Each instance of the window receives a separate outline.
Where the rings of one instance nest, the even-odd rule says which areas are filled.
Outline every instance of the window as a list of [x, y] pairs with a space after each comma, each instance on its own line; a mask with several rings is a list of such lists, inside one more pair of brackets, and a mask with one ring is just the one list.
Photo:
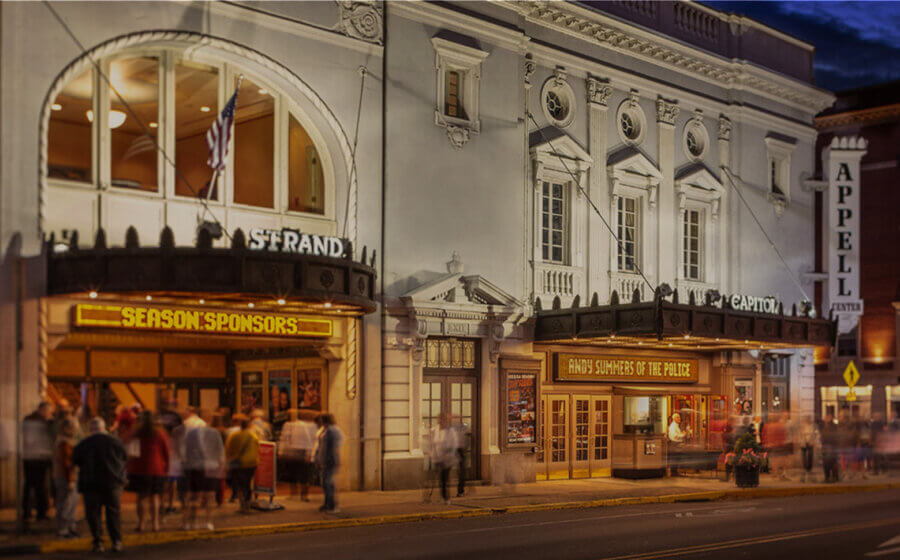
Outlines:
[[478, 133], [480, 129], [479, 110], [479, 87], [481, 63], [489, 54], [477, 48], [436, 36], [431, 39], [436, 58], [435, 63], [437, 80], [436, 87], [435, 124], [445, 128], [452, 145], [460, 149], [469, 139], [469, 133]]
[[692, 161], [700, 161], [706, 155], [709, 145], [709, 137], [708, 132], [702, 121], [702, 111], [696, 110], [692, 119], [688, 121], [684, 129], [683, 146], [684, 152], [687, 158]]
[[462, 73], [458, 70], [447, 70], [445, 79], [446, 89], [445, 93], [444, 114], [446, 116], [464, 119], [467, 118], [461, 98], [461, 89]]
[[[120, 101], [118, 95], [111, 91], [109, 97], [108, 125], [111, 130], [110, 160], [111, 164], [111, 186], [151, 192], [158, 192], [159, 156], [156, 145], [158, 141], [160, 64], [157, 57], [129, 57], [110, 61], [109, 76], [112, 83], [125, 102]], [[93, 111], [87, 117], [93, 121]]]
[[234, 203], [265, 208], [274, 208], [274, 190], [268, 186], [273, 184], [274, 170], [275, 110], [275, 99], [269, 91], [246, 76], [240, 86], [234, 121]]
[[646, 118], [642, 109], [639, 103], [639, 98], [637, 92], [632, 90], [628, 98], [620, 104], [617, 113], [617, 126], [620, 139], [625, 143], [631, 145], [637, 145], [641, 143], [645, 135], [646, 123]]
[[789, 377], [790, 371], [791, 355], [767, 354], [763, 362], [763, 375], [778, 377]]
[[88, 183], [93, 181], [93, 161], [92, 120], [87, 117], [93, 114], [93, 71], [87, 70], [64, 87], [52, 104], [48, 130], [48, 174], [50, 178]]
[[567, 186], [557, 182], [544, 181], [542, 185], [542, 212], [541, 216], [542, 224], [541, 230], [542, 240], [542, 261], [564, 264], [566, 255], [566, 234], [565, 229], [567, 205]]
[[[327, 199], [326, 179], [333, 180], [318, 148], [322, 139], [302, 124], [306, 122], [293, 107], [293, 100], [273, 90], [266, 82], [228, 63], [190, 59], [182, 49], [144, 49], [101, 59], [98, 64], [114, 88], [97, 87], [106, 80], [90, 68], [64, 86], [52, 103], [48, 131], [48, 177], [51, 187], [63, 187], [73, 182], [91, 184], [125, 197], [130, 192], [143, 194], [144, 199], [208, 198], [217, 205], [241, 205], [245, 211], [295, 212], [322, 216], [333, 213], [334, 202]], [[214, 186], [211, 182], [213, 173], [207, 162], [209, 154], [205, 136], [227, 100], [232, 96], [240, 75], [244, 75], [237, 98], [232, 139], [225, 168]], [[84, 200], [84, 212], [99, 212], [100, 204], [81, 188], [78, 200]], [[82, 212], [82, 208], [55, 208], [56, 216]], [[174, 163], [174, 169], [156, 147], [161, 147]], [[148, 216], [157, 214], [148, 207]], [[109, 132], [99, 133], [101, 125]], [[93, 223], [105, 223], [95, 217]]]
[[217, 68], [180, 60], [175, 66], [175, 164], [180, 173], [176, 174], [175, 192], [177, 196], [210, 198], [212, 200], [219, 200], [217, 189], [213, 187], [213, 192], [209, 194], [210, 182], [212, 178], [209, 167], [206, 163], [209, 154], [206, 142], [206, 133], [219, 114], [218, 96], [219, 82], [219, 72]]
[[796, 145], [793, 141], [784, 140], [770, 136], [765, 138], [767, 149], [767, 157], [766, 180], [768, 187], [770, 201], [781, 203], [790, 198], [790, 177], [791, 155]]
[[702, 281], [703, 243], [703, 218], [701, 210], [693, 209], [687, 209], [683, 211], [683, 245], [682, 249], [683, 257], [683, 275], [685, 279]]
[[565, 127], [571, 124], [574, 119], [575, 96], [573, 90], [566, 80], [566, 73], [558, 68], [551, 77], [545, 81], [541, 94], [541, 107], [544, 115], [551, 124], [560, 127]]
[[637, 272], [637, 262], [639, 246], [639, 199], [630, 197], [617, 197], [617, 236], [619, 241], [618, 246], [618, 271]]

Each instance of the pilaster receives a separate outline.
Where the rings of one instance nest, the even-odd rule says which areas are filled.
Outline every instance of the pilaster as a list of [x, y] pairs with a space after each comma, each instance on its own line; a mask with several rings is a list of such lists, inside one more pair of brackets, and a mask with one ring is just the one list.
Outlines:
[[670, 101], [661, 97], [657, 99], [658, 149], [659, 156], [658, 167], [662, 177], [659, 188], [657, 224], [658, 229], [654, 238], [657, 242], [657, 281], [673, 284], [677, 278], [677, 269], [678, 255], [676, 242], [679, 237], [677, 229], [678, 220], [674, 184], [674, 151], [675, 143], [674, 139], [675, 123], [680, 110], [676, 101]]
[[720, 177], [721, 181], [725, 188], [720, 200], [719, 237], [717, 244], [718, 287], [721, 292], [726, 293], [734, 292], [730, 285], [730, 271], [728, 255], [729, 231], [732, 215], [730, 211], [731, 186], [729, 177], [724, 176], [723, 168], [731, 169], [731, 145], [732, 121], [726, 117], [720, 114], [718, 126], [718, 138]]
[[[589, 185], [587, 189], [591, 199], [598, 208], [604, 208], [609, 196], [609, 192], [605, 162], [608, 148], [606, 135], [608, 112], [608, 101], [612, 92], [612, 86], [607, 82], [588, 76], [586, 85], [589, 110], [588, 149], [591, 157], [595, 163], [589, 173]], [[610, 235], [601, 219], [594, 210], [588, 207], [587, 234], [586, 297], [590, 298], [594, 292], [606, 297], [610, 292], [610, 245], [607, 241]]]

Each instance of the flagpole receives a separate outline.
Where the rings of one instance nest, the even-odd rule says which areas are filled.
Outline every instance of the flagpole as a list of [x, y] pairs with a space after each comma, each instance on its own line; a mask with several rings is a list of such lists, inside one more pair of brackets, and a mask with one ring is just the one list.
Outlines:
[[[208, 211], [214, 220], [216, 218], [208, 206], [214, 189], [217, 187], [217, 182], [220, 170], [218, 167], [214, 168], [205, 198], [206, 202], [203, 206], [203, 212], [199, 215], [198, 220], [199, 224], [202, 224], [206, 213]], [[235, 90], [235, 108], [236, 108], [239, 95], [239, 90], [245, 75], [239, 73], [237, 84]]]

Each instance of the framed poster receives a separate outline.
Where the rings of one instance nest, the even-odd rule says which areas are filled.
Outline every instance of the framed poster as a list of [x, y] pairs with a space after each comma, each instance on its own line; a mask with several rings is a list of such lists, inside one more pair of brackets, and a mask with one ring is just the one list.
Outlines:
[[[501, 446], [506, 449], [520, 449], [524, 451], [534, 451], [540, 440], [539, 432], [538, 411], [540, 395], [539, 377], [541, 373], [542, 361], [511, 357], [507, 359], [501, 358], [501, 404], [500, 408]], [[505, 436], [501, 434], [505, 427]]]
[[733, 414], [737, 416], [752, 416], [753, 412], [753, 387], [754, 383], [752, 379], [741, 380], [734, 380], [734, 403]]
[[240, 378], [241, 383], [240, 392], [240, 409], [242, 413], [249, 414], [256, 408], [263, 409], [263, 382], [262, 384], [263, 375], [262, 371], [243, 371]]
[[537, 376], [532, 372], [528, 373], [522, 372], [510, 372], [507, 377], [507, 444], [536, 444], [537, 390]]
[[287, 412], [291, 405], [291, 369], [272, 369], [268, 370], [268, 403], [269, 419], [272, 424], [278, 428], [287, 420]]
[[296, 369], [296, 389], [297, 408], [318, 411], [324, 411], [325, 409], [323, 405], [324, 401], [323, 388], [324, 388], [323, 367], [301, 368]]

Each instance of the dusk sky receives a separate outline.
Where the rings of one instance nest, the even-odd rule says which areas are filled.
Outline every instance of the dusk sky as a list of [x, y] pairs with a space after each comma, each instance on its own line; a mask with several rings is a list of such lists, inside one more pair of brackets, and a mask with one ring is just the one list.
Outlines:
[[900, 79], [900, 2], [864, 2], [830, 1], [784, 2], [705, 1], [702, 3], [723, 11], [740, 13], [815, 45], [815, 76], [817, 85], [829, 90], [838, 91]]

